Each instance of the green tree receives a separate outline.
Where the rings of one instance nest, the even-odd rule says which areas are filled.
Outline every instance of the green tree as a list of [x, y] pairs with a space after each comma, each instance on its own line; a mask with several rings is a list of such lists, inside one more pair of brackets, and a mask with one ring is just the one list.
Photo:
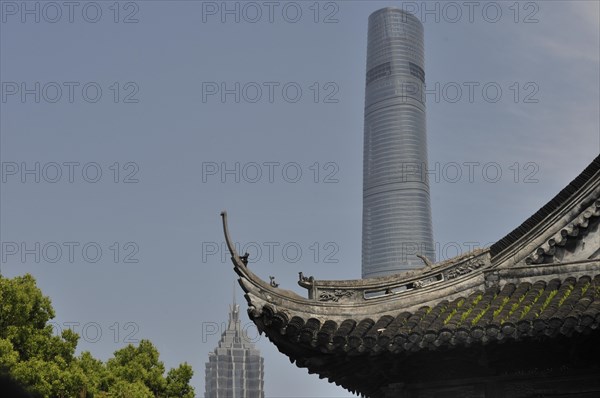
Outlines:
[[193, 375], [192, 367], [186, 363], [178, 365], [180, 367], [169, 370], [166, 380], [166, 397], [171, 398], [194, 398], [195, 395], [193, 387], [190, 386], [189, 383]]
[[139, 380], [132, 382], [120, 379], [110, 386], [107, 396], [113, 398], [155, 398], [155, 396], [150, 390], [143, 382]]
[[15, 351], [13, 346], [11, 342], [6, 339], [0, 338], [0, 374], [5, 374], [16, 365], [19, 360], [18, 352]]
[[75, 356], [79, 335], [69, 329], [64, 330], [60, 336], [54, 336], [52, 326], [48, 323], [55, 315], [49, 298], [43, 295], [32, 276], [28, 274], [10, 279], [0, 276], [0, 375], [8, 375], [22, 385], [45, 398], [162, 398], [173, 397], [194, 398], [194, 391], [189, 382], [193, 374], [192, 368], [186, 363], [169, 371], [166, 377], [164, 364], [159, 360], [159, 352], [149, 340], [141, 340], [138, 346], [129, 345], [115, 352], [113, 357], [105, 363], [95, 358], [87, 351]]
[[54, 312], [49, 298], [43, 295], [32, 276], [28, 274], [24, 276], [7, 279], [0, 276], [0, 340], [1, 360], [3, 373], [7, 373], [18, 382], [31, 388], [31, 390], [45, 397], [66, 397], [77, 396], [78, 392], [85, 388], [86, 379], [75, 362], [74, 354], [79, 336], [71, 330], [64, 330], [61, 336], [54, 336], [52, 326], [46, 323], [54, 317]]
[[165, 391], [166, 383], [164, 376], [165, 368], [163, 363], [159, 359], [159, 352], [149, 340], [141, 340], [138, 347], [130, 345], [114, 353], [114, 358], [109, 359], [107, 363], [107, 367], [110, 372], [118, 378], [132, 383], [136, 381], [142, 381], [156, 397], [163, 396]]

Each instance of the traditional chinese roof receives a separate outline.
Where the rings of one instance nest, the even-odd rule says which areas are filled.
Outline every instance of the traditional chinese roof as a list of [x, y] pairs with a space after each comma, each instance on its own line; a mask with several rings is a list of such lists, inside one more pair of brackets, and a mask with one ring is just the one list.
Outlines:
[[[496, 365], [482, 365], [471, 369], [471, 373], [498, 371], [506, 355], [534, 350], [546, 341], [577, 341], [581, 351], [590, 335], [598, 337], [600, 321], [600, 155], [570, 184], [524, 223], [489, 248], [477, 250], [455, 258], [397, 275], [359, 280], [321, 281], [300, 274], [299, 285], [309, 290], [306, 298], [262, 280], [247, 267], [247, 257], [239, 257], [228, 233], [226, 214], [222, 214], [225, 235], [235, 269], [249, 305], [248, 314], [257, 326], [292, 362], [353, 392], [368, 396], [383, 396], [382, 386], [419, 379], [418, 369], [431, 368], [431, 363], [440, 360], [439, 352], [456, 352], [461, 357], [477, 354], [480, 362], [492, 355]], [[558, 344], [551, 349], [546, 346], [539, 352], [567, 355]], [[537, 356], [550, 365], [554, 357]], [[456, 359], [457, 354], [443, 356]], [[440, 374], [452, 371], [445, 368]]]

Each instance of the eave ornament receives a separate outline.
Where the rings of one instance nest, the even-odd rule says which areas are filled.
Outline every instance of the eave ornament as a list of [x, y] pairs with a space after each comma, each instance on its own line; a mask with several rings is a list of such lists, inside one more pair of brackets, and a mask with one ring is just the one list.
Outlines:
[[349, 290], [345, 290], [338, 289], [331, 291], [324, 291], [320, 292], [319, 297], [319, 301], [329, 301], [338, 302], [340, 299], [352, 297], [353, 293], [353, 292]]

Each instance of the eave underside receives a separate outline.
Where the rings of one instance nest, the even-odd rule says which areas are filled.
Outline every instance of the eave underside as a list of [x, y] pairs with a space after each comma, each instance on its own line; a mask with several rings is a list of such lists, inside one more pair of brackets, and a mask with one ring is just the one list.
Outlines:
[[503, 377], [516, 378], [524, 372], [539, 381], [565, 377], [571, 380], [579, 373], [598, 372], [600, 320], [600, 155], [574, 180], [554, 198], [516, 229], [490, 247], [406, 273], [379, 278], [349, 281], [323, 281], [299, 275], [299, 285], [309, 290], [307, 298], [262, 280], [248, 268], [248, 255], [238, 256], [228, 232], [225, 212], [223, 216], [224, 232], [240, 284], [246, 293], [250, 317], [278, 348], [296, 364], [353, 392], [370, 397], [383, 397], [387, 388], [394, 385], [414, 386], [434, 380], [443, 383], [472, 377], [501, 382]]
[[[265, 333], [276, 346], [296, 364], [353, 392], [370, 397], [381, 396], [383, 386], [398, 383], [417, 383], [428, 380], [419, 375], [429, 374], [431, 367], [439, 366], [435, 380], [448, 376], [452, 378], [452, 369], [457, 367], [469, 377], [498, 377], [505, 373], [518, 372], [521, 365], [527, 370], [548, 366], [555, 370], [564, 366], [591, 367], [587, 360], [590, 347], [583, 348], [593, 338], [597, 347], [600, 322], [600, 274], [593, 276], [571, 277], [561, 280], [556, 278], [549, 281], [507, 283], [502, 288], [494, 286], [451, 301], [444, 300], [431, 307], [425, 306], [414, 312], [403, 312], [374, 319], [347, 319], [340, 323], [329, 320], [322, 322], [315, 318], [306, 319], [276, 310], [268, 305], [264, 306], [261, 313], [249, 312], [260, 331]], [[547, 350], [557, 345], [568, 351]], [[529, 357], [517, 360], [522, 354]]]
[[[600, 391], [600, 364], [597, 359], [600, 354], [600, 330], [595, 330], [571, 335], [539, 336], [517, 340], [453, 347], [443, 347], [439, 349], [397, 353], [386, 352], [378, 353], [326, 353], [305, 343], [293, 343], [284, 336], [268, 333], [269, 338], [290, 361], [314, 374], [361, 396], [373, 398], [387, 397], [385, 389], [395, 385], [403, 385], [403, 391], [421, 390], [426, 386], [438, 391], [451, 385], [492, 383], [493, 388], [521, 380], [530, 384], [538, 380], [568, 378], [583, 376], [597, 380], [599, 384], [590, 391]], [[572, 385], [570, 391], [575, 392], [578, 386]]]

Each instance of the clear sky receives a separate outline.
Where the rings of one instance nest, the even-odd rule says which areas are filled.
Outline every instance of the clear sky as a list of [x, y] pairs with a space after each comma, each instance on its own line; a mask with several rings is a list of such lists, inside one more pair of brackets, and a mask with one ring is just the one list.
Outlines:
[[[0, 48], [2, 177], [0, 230], [2, 274], [9, 277], [30, 272], [54, 303], [57, 329], [72, 326], [83, 336], [78, 347], [104, 359], [128, 342], [148, 337], [158, 348], [167, 368], [187, 360], [195, 370], [193, 381], [198, 396], [204, 395], [204, 365], [225, 324], [235, 276], [224, 248], [219, 212], [228, 210], [232, 237], [251, 254], [250, 268], [266, 280], [273, 274], [281, 287], [305, 294], [296, 284], [299, 270], [320, 279], [352, 279], [360, 277], [363, 119], [367, 18], [376, 9], [393, 4], [416, 13], [425, 27], [428, 139], [434, 234], [438, 258], [443, 260], [477, 246], [488, 246], [516, 227], [563, 188], [600, 152], [599, 7], [597, 1], [499, 2], [267, 2], [135, 1], [17, 2], [1, 1]], [[294, 365], [248, 325], [248, 331], [265, 358], [267, 397], [336, 397], [350, 394]], [[239, 286], [235, 289], [236, 300], [246, 306]]]

